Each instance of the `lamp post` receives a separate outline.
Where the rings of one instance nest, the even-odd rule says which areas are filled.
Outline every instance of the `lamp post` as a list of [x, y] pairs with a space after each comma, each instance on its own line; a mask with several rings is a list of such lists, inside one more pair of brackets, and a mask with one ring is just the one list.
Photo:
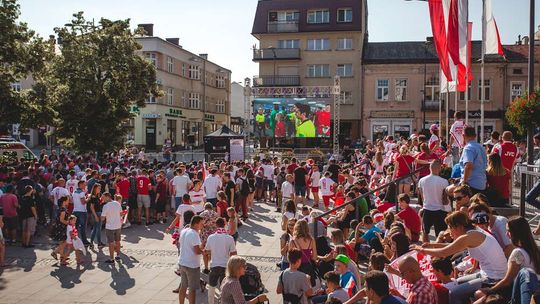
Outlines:
[[[535, 49], [535, 31], [534, 27], [535, 17], [535, 0], [529, 0], [529, 39], [529, 48], [528, 71], [528, 91], [529, 97], [534, 89], [534, 71]], [[527, 127], [527, 162], [530, 166], [534, 164], [534, 150], [533, 148], [534, 142], [533, 138], [534, 134], [534, 127], [532, 124]]]

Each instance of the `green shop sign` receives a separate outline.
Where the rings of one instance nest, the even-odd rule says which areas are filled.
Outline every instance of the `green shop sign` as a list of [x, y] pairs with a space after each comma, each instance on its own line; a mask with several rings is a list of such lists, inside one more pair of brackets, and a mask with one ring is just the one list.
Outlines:
[[170, 108], [168, 113], [164, 114], [166, 115], [164, 116], [173, 117], [185, 118], [181, 109], [176, 109]]
[[204, 116], [204, 120], [207, 121], [215, 121], [215, 116], [211, 114], [205, 114]]
[[138, 106], [131, 106], [130, 109], [130, 113], [134, 113], [138, 115], [140, 114], [140, 110]]

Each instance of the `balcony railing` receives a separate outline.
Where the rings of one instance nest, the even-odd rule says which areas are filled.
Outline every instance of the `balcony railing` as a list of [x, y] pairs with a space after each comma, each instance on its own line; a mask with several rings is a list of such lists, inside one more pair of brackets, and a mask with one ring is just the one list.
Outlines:
[[285, 59], [287, 60], [296, 59], [300, 60], [300, 49], [296, 48], [276, 48], [272, 49], [268, 48], [269, 49], [253, 49], [253, 61], [268, 60], [281, 60]]
[[269, 33], [290, 32], [298, 32], [299, 30], [299, 23], [296, 19], [296, 21], [269, 21], [267, 25], [267, 32]]
[[441, 103], [440, 107], [444, 110], [445, 106], [444, 100], [438, 101], [440, 100], [426, 100], [423, 105], [422, 108], [423, 111], [438, 111], [439, 109], [439, 102]]
[[285, 75], [287, 76], [279, 75], [266, 75], [264, 76], [257, 76], [253, 78], [253, 85], [256, 87], [280, 86], [300, 86], [300, 75]]

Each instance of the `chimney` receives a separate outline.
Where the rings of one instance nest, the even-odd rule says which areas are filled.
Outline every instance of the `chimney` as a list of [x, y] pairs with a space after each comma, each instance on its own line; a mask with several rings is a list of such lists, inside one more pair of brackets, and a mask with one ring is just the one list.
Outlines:
[[139, 29], [140, 28], [143, 28], [145, 32], [145, 36], [153, 36], [153, 24], [138, 24]]
[[166, 42], [167, 41], [178, 46], [179, 46], [179, 38], [166, 38]]
[[199, 57], [203, 58], [204, 60], [208, 60], [208, 54], [199, 54]]
[[529, 45], [529, 37], [527, 36], [523, 36], [522, 40], [522, 44], [525, 45]]

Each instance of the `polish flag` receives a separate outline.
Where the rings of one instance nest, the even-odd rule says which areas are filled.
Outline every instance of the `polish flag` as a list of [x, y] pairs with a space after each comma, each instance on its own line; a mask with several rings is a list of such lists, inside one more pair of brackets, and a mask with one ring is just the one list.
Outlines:
[[460, 64], [467, 65], [467, 44], [468, 22], [468, 0], [451, 0], [449, 4], [447, 15], [447, 30], [448, 48], [449, 54], [456, 66]]
[[[458, 83], [457, 90], [464, 93], [467, 87], [466, 80], [467, 79], [469, 84], [473, 81], [472, 67], [471, 56], [472, 50], [471, 44], [472, 30], [472, 22], [468, 22], [468, 29], [467, 46], [466, 53], [468, 58], [465, 65], [461, 64], [458, 67]], [[467, 77], [466, 76], [467, 73]]]
[[499, 33], [495, 19], [493, 15], [492, 8], [492, 0], [485, 0], [484, 14], [485, 18], [484, 23], [485, 21], [485, 27], [486, 31], [485, 36], [485, 54], [498, 54], [504, 57], [504, 52], [502, 46]]
[[447, 30], [447, 21], [450, 8], [451, 0], [428, 0], [430, 17], [433, 36], [435, 48], [437, 52], [442, 72], [448, 81], [452, 81], [453, 79], [450, 64], [450, 59], [448, 47]]

